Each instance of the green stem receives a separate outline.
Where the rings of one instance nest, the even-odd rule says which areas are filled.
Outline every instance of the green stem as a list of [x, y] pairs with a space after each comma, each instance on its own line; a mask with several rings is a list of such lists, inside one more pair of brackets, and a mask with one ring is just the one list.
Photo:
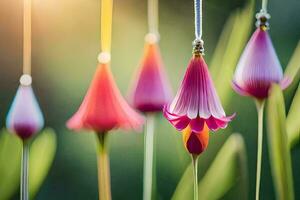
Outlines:
[[97, 134], [99, 143], [98, 152], [98, 156], [97, 154], [98, 160], [98, 176], [99, 200], [111, 200], [111, 196], [110, 177], [110, 171], [109, 156], [107, 150], [107, 133], [99, 133]]
[[198, 200], [198, 155], [192, 155], [192, 162], [193, 168], [194, 184], [194, 200]]
[[152, 186], [153, 168], [153, 164], [154, 136], [154, 114], [148, 114], [147, 117], [147, 122], [145, 134], [144, 139], [144, 172], [143, 199], [146, 200], [151, 200], [152, 196]]
[[28, 172], [29, 166], [29, 142], [25, 140], [23, 140], [22, 143], [22, 151], [21, 168], [21, 176], [20, 193], [20, 199], [23, 200], [28, 200], [29, 198], [28, 186], [29, 184], [29, 176]]
[[256, 101], [257, 110], [258, 114], [258, 139], [257, 156], [257, 160], [256, 179], [256, 200], [259, 200], [260, 185], [261, 173], [262, 153], [263, 143], [263, 121], [264, 105], [264, 101]]

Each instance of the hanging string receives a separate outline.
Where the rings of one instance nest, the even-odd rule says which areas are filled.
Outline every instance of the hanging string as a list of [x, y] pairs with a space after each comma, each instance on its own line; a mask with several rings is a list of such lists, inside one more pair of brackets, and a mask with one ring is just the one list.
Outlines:
[[110, 54], [111, 48], [111, 43], [112, 25], [112, 16], [113, 4], [113, 0], [101, 0], [101, 41], [101, 51]]
[[267, 13], [267, 8], [268, 0], [262, 0], [262, 7], [261, 11], [265, 13]]
[[25, 74], [30, 75], [31, 73], [31, 0], [24, 0], [23, 21], [23, 74]]
[[195, 34], [196, 40], [201, 40], [202, 38], [202, 0], [194, 0], [194, 4], [195, 18]]
[[150, 33], [154, 34], [158, 36], [159, 35], [158, 26], [159, 22], [158, 5], [158, 0], [148, 0], [148, 23], [149, 33]]
[[193, 52], [194, 56], [197, 56], [204, 55], [204, 43], [202, 39], [202, 0], [194, 0], [195, 21], [195, 39], [193, 42]]
[[269, 28], [269, 24], [268, 20], [269, 20], [271, 16], [270, 15], [267, 11], [267, 8], [268, 0], [262, 0], [262, 7], [260, 11], [260, 13], [259, 11], [256, 15], [257, 22], [256, 20], [256, 26], [259, 27], [263, 30], [268, 30]]

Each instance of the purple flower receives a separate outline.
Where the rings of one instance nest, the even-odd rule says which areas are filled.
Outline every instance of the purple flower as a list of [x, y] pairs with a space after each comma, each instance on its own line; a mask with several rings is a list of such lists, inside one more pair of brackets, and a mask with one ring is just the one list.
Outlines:
[[21, 84], [18, 89], [8, 114], [6, 121], [6, 125], [9, 130], [15, 133], [22, 139], [27, 139], [31, 137], [39, 131], [40, 131], [44, 124], [44, 119], [41, 111], [32, 89], [31, 85], [23, 85]]
[[251, 38], [246, 47], [238, 63], [236, 71], [234, 75], [233, 82], [233, 87], [235, 91], [242, 95], [247, 96], [252, 96], [258, 99], [263, 99], [268, 97], [269, 90], [273, 82], [281, 85], [282, 89], [284, 89], [290, 84], [291, 80], [287, 78], [283, 78], [283, 74], [281, 65], [275, 51], [271, 40], [267, 30], [264, 28], [259, 27], [254, 33]]
[[208, 70], [207, 65], [201, 55], [195, 55], [191, 60], [188, 67], [185, 75], [178, 92], [175, 98], [171, 104], [165, 106], [164, 111], [164, 116], [169, 120], [172, 125], [180, 131], [184, 129], [189, 125], [193, 132], [201, 132], [206, 124], [210, 130], [216, 131], [220, 128], [225, 128], [232, 119], [234, 115], [227, 117], [220, 102], [219, 98], [216, 92]]
[[137, 79], [133, 87], [132, 95], [131, 96], [132, 100], [131, 100], [134, 107], [142, 112], [153, 112], [162, 111], [164, 105], [170, 100], [171, 96], [170, 88], [167, 79], [163, 70], [163, 64], [160, 55], [159, 48], [157, 43], [153, 43], [147, 42], [145, 46], [145, 51], [139, 71]]

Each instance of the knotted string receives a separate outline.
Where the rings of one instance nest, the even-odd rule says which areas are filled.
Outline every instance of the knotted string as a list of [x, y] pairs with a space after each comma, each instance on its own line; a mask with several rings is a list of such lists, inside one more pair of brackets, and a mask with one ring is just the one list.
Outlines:
[[269, 29], [269, 25], [268, 20], [269, 20], [271, 16], [270, 15], [267, 11], [267, 8], [268, 0], [262, 0], [262, 6], [260, 12], [257, 13], [256, 16], [257, 19], [256, 26], [259, 27], [264, 30], [268, 30]]

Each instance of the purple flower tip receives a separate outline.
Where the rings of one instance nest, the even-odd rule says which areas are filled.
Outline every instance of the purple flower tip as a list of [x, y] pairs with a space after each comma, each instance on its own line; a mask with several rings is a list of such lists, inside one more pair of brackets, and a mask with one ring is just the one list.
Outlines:
[[195, 56], [190, 62], [178, 92], [172, 103], [164, 107], [164, 115], [170, 122], [174, 127], [180, 131], [184, 130], [190, 124], [191, 131], [198, 132], [202, 131], [205, 125], [206, 124], [210, 130], [216, 131], [220, 128], [225, 128], [235, 115], [230, 116], [226, 116], [215, 89], [212, 81], [206, 64], [202, 56]]
[[44, 119], [41, 111], [32, 89], [30, 85], [28, 86], [20, 85], [18, 89], [8, 114], [6, 121], [6, 125], [9, 130], [17, 134], [20, 138], [25, 139], [29, 138], [35, 134], [43, 127], [44, 123]]
[[170, 87], [164, 72], [163, 68], [163, 64], [160, 55], [159, 48], [157, 43], [149, 43], [147, 42], [145, 46], [145, 53], [143, 58], [141, 64], [136, 82], [133, 86], [132, 95], [131, 94], [132, 99], [132, 103], [134, 107], [142, 112], [153, 112], [162, 111], [163, 107], [166, 103], [170, 101], [171, 96]]
[[273, 82], [274, 83], [280, 84], [284, 90], [290, 83], [292, 81], [288, 78], [283, 76], [282, 68], [273, 46], [273, 45], [267, 30], [264, 30], [260, 28], [257, 28], [247, 45], [238, 63], [236, 71], [234, 75], [233, 82], [232, 86], [235, 91], [241, 95], [246, 96], [252, 96], [258, 99], [263, 99], [268, 97], [269, 90]]

